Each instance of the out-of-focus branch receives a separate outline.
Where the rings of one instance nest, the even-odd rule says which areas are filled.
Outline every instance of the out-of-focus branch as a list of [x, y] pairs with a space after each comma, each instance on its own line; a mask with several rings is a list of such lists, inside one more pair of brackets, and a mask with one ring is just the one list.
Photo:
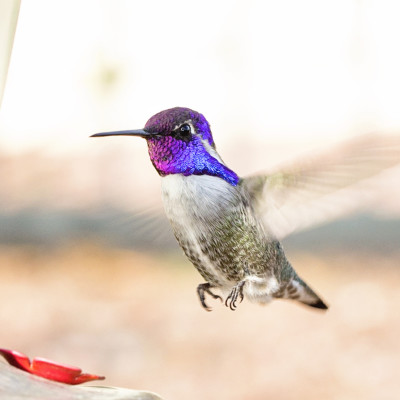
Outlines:
[[14, 40], [20, 6], [20, 0], [8, 0], [0, 2], [0, 107], [2, 101], [3, 93], [6, 81], [9, 64]]

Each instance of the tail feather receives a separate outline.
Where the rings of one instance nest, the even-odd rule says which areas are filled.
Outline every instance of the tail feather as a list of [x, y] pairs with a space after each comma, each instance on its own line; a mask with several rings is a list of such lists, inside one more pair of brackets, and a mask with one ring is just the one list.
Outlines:
[[320, 299], [315, 303], [310, 304], [308, 303], [304, 303], [312, 307], [324, 310], [327, 310], [328, 308], [328, 306]]
[[318, 295], [300, 278], [297, 276], [292, 279], [292, 280], [286, 289], [285, 298], [296, 300], [308, 306], [324, 310], [328, 309], [328, 307]]

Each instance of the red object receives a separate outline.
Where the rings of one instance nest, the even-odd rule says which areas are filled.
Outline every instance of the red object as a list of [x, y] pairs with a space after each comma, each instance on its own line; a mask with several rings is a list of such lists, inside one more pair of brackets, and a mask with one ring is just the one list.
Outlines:
[[32, 374], [51, 380], [73, 385], [95, 380], [102, 380], [106, 377], [91, 374], [83, 373], [81, 369], [76, 367], [60, 364], [40, 357], [34, 358], [31, 362], [28, 357], [23, 354], [16, 351], [4, 349], [0, 349], [0, 354], [7, 360], [10, 365], [26, 371]]

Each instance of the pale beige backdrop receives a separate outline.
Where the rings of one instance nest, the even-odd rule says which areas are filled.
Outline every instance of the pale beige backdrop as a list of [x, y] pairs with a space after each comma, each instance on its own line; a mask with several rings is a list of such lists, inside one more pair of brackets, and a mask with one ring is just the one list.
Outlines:
[[106, 384], [155, 391], [166, 399], [333, 399], [399, 399], [400, 391], [399, 252], [399, 169], [386, 172], [359, 203], [368, 218], [351, 220], [321, 234], [297, 236], [285, 243], [292, 264], [332, 307], [324, 314], [282, 301], [263, 307], [244, 302], [234, 313], [214, 301], [212, 314], [201, 309], [194, 291], [201, 277], [181, 255], [162, 219], [142, 220], [136, 211], [146, 209], [158, 216], [160, 208], [159, 179], [148, 159], [145, 142], [135, 138], [88, 139], [89, 135], [100, 131], [141, 128], [152, 114], [172, 106], [187, 106], [203, 113], [211, 123], [217, 147], [226, 163], [241, 175], [276, 165], [363, 133], [400, 134], [400, 101], [399, 4], [395, 1], [200, 1], [73, 1], [63, 2], [31, 0], [22, 2], [0, 117], [0, 346], [80, 366], [90, 372], [107, 376]]

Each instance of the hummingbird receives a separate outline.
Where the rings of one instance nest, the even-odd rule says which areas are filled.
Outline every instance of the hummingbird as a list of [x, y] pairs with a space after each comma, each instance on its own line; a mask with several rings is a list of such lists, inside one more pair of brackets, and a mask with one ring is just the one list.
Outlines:
[[[161, 178], [163, 204], [175, 237], [186, 256], [205, 280], [196, 287], [201, 306], [207, 311], [211, 310], [206, 301], [206, 295], [222, 301], [233, 311], [244, 298], [264, 305], [274, 299], [289, 299], [317, 309], [325, 310], [329, 307], [321, 298], [296, 272], [288, 260], [278, 237], [263, 216], [276, 206], [274, 202], [287, 200], [291, 196], [284, 196], [284, 188], [304, 192], [304, 187], [310, 184], [311, 168], [306, 164], [300, 174], [292, 171], [279, 171], [275, 174], [257, 175], [242, 178], [225, 164], [217, 151], [209, 123], [201, 113], [185, 107], [176, 107], [159, 112], [152, 116], [142, 129], [97, 133], [90, 137], [117, 136], [121, 135], [142, 137], [147, 141], [150, 160]], [[344, 187], [350, 182], [338, 183], [327, 178], [320, 187]], [[273, 201], [264, 201], [270, 194]], [[329, 159], [322, 160], [329, 165]], [[225, 300], [215, 290], [224, 295]]]

